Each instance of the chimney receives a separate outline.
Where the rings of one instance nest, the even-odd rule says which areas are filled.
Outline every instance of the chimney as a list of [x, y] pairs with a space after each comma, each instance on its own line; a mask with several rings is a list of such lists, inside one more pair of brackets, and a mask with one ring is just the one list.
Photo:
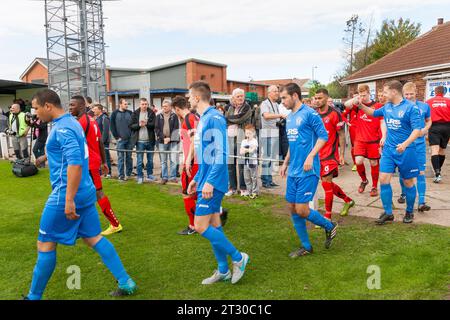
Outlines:
[[444, 23], [444, 19], [442, 18], [438, 18], [437, 25], [442, 25]]

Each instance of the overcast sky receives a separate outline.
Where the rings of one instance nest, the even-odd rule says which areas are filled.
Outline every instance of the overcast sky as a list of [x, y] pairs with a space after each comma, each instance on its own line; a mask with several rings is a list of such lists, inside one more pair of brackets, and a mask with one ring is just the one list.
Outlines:
[[[382, 19], [408, 18], [422, 24], [422, 32], [428, 31], [436, 22], [438, 17], [443, 17], [445, 21], [450, 20], [450, 0], [409, 0], [405, 1], [383, 0], [349, 0], [341, 1], [331, 0], [311, 1], [289, 0], [280, 1], [250, 0], [123, 0], [104, 3], [106, 31], [105, 40], [107, 44], [106, 64], [115, 67], [135, 67], [146, 68], [188, 58], [206, 59], [228, 65], [228, 78], [235, 80], [290, 78], [311, 78], [313, 65], [318, 67], [315, 71], [316, 78], [326, 84], [343, 65], [342, 42], [346, 20], [353, 14], [359, 14], [368, 24], [372, 16], [375, 29], [380, 27]], [[44, 1], [28, 0], [2, 0], [3, 13], [0, 22], [0, 79], [16, 80], [35, 57], [45, 57]]]

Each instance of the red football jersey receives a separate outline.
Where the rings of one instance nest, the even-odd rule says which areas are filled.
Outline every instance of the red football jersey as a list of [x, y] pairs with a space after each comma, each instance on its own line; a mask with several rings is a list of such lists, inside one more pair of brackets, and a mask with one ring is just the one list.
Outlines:
[[[384, 118], [376, 118], [372, 116], [366, 115], [362, 110], [358, 110], [356, 121], [357, 130], [355, 140], [363, 142], [379, 142], [382, 136], [381, 129], [381, 122]], [[372, 108], [376, 110], [382, 107], [382, 105], [373, 101], [369, 102], [371, 103], [365, 105]]]
[[344, 125], [341, 114], [333, 108], [328, 108], [327, 112], [321, 113], [319, 109], [317, 110], [321, 117], [328, 134], [328, 140], [324, 147], [320, 150], [319, 155], [321, 161], [332, 159], [339, 160], [339, 144], [338, 131], [341, 130]]
[[432, 121], [433, 123], [444, 122], [450, 122], [450, 99], [440, 94], [441, 95], [436, 95], [436, 97], [429, 99], [427, 102], [430, 107], [431, 111], [431, 115]]
[[[86, 134], [86, 139], [88, 147], [89, 153], [89, 170], [100, 170], [101, 164], [101, 157], [100, 152], [99, 141], [101, 138], [101, 133], [98, 126], [97, 122], [91, 117], [86, 114], [82, 116], [78, 120], [83, 129]], [[88, 126], [88, 120], [89, 122], [89, 129]]]
[[353, 108], [351, 109], [346, 109], [342, 114], [342, 118], [351, 125], [352, 129], [356, 129], [357, 121], [356, 122], [357, 118], [358, 111], [359, 111], [357, 107], [353, 106]]
[[[195, 114], [191, 113], [189, 113], [185, 118], [182, 124], [180, 136], [181, 138], [183, 149], [184, 158], [186, 159], [187, 156], [191, 146], [191, 142], [190, 138], [194, 136], [195, 134], [195, 130], [199, 121], [199, 119]], [[197, 163], [196, 159], [194, 159], [194, 162]]]

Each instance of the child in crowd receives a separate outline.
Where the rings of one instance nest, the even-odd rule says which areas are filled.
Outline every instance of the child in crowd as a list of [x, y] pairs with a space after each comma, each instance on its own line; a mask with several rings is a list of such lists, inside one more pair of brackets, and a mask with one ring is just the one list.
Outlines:
[[255, 199], [258, 195], [259, 192], [257, 176], [258, 166], [257, 154], [258, 146], [258, 142], [256, 138], [256, 131], [253, 125], [250, 124], [245, 127], [245, 139], [241, 142], [240, 155], [246, 157], [244, 167], [244, 178], [248, 193], [251, 199]]

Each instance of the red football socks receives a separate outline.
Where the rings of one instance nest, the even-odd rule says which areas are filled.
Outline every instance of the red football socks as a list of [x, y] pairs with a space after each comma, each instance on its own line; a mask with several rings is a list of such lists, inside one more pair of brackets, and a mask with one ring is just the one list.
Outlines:
[[377, 188], [378, 184], [379, 174], [380, 166], [378, 161], [378, 164], [375, 166], [371, 166], [371, 173], [373, 185], [373, 188]]
[[352, 201], [352, 199], [348, 197], [345, 193], [337, 184], [333, 183], [333, 194], [342, 199], [347, 203]]
[[113, 211], [111, 207], [110, 201], [109, 201], [108, 197], [104, 196], [102, 199], [98, 200], [98, 203], [103, 213], [113, 227], [117, 227], [119, 226], [119, 222]]
[[196, 207], [196, 200], [190, 197], [186, 198], [184, 198], [184, 202], [185, 210], [189, 218], [189, 223], [191, 227], [194, 226], [194, 215]]

